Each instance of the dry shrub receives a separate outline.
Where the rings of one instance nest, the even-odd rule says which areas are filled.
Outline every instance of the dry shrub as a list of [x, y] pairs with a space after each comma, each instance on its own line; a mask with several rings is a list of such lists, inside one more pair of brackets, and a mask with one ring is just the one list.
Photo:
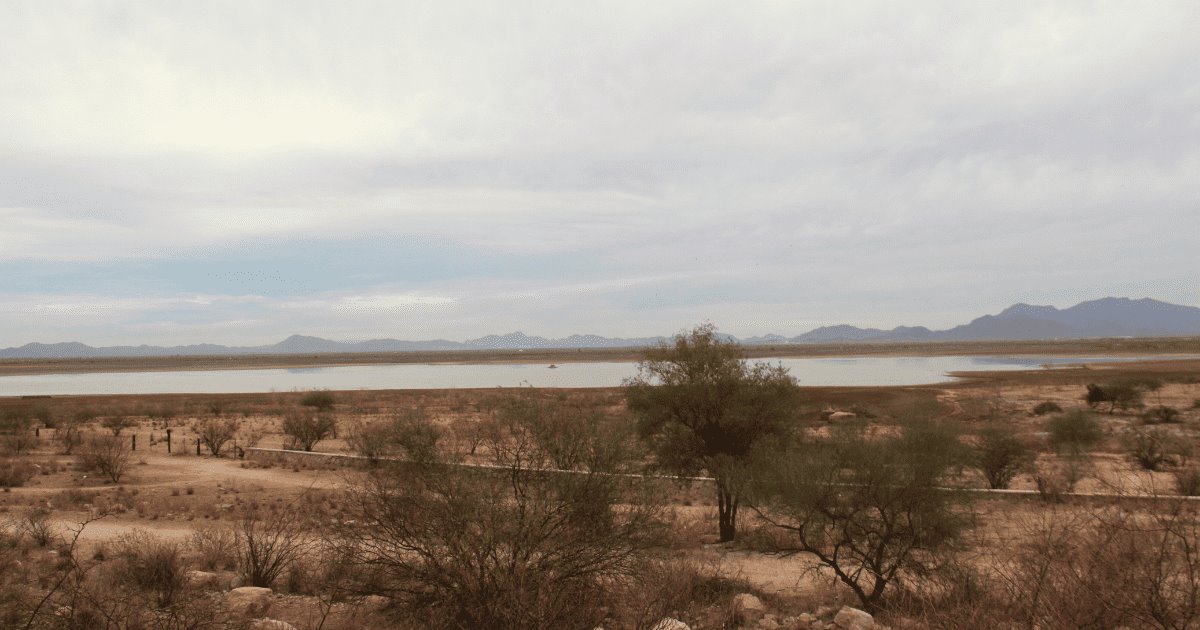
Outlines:
[[1019, 524], [1020, 540], [975, 564], [976, 569], [963, 572], [951, 587], [923, 595], [919, 626], [935, 628], [994, 627], [1003, 624], [1032, 628], [1192, 628], [1200, 621], [1200, 523], [1190, 509], [1181, 502], [1164, 510], [1133, 512], [1115, 507], [1102, 507], [1089, 512], [1069, 511], [1065, 508], [1044, 510]]
[[20, 532], [28, 536], [33, 543], [39, 547], [47, 547], [57, 539], [57, 531], [49, 520], [50, 512], [44, 508], [30, 510], [18, 521], [17, 528]]
[[187, 564], [179, 547], [176, 543], [156, 539], [143, 531], [136, 530], [117, 539], [113, 552], [116, 560], [115, 574], [124, 584], [152, 594], [157, 608], [167, 608], [174, 604], [186, 585]]
[[21, 487], [33, 477], [36, 471], [35, 467], [28, 462], [13, 458], [0, 458], [0, 488]]
[[236, 540], [234, 532], [230, 529], [215, 527], [200, 527], [192, 534], [190, 547], [193, 552], [198, 567], [207, 571], [232, 569], [237, 566]]
[[131, 453], [128, 441], [122, 437], [113, 435], [91, 435], [84, 441], [79, 450], [77, 457], [79, 463], [82, 468], [98, 472], [114, 483], [119, 483], [129, 465]]
[[751, 585], [744, 580], [724, 574], [716, 565], [689, 560], [663, 560], [649, 559], [638, 567], [634, 578], [624, 583], [617, 599], [620, 603], [612, 608], [606, 623], [615, 627], [649, 629], [665, 617], [679, 619], [699, 627], [725, 627], [733, 622], [728, 603], [739, 593], [753, 592]]
[[303, 496], [295, 502], [280, 509], [255, 509], [247, 513], [234, 531], [235, 549], [239, 571], [248, 586], [269, 587], [295, 563], [305, 556], [311, 544], [299, 503], [304, 500]]

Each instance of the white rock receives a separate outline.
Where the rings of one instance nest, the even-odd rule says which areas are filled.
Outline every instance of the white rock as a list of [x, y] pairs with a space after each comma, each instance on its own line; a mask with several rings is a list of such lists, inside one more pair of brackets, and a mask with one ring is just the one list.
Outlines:
[[258, 587], [239, 587], [230, 591], [225, 595], [228, 606], [233, 613], [249, 617], [261, 617], [270, 609], [273, 592], [271, 589]]
[[843, 606], [838, 612], [834, 618], [833, 622], [836, 627], [842, 630], [872, 630], [875, 626], [874, 621], [872, 616], [864, 611], [847, 606]]
[[292, 624], [280, 620], [265, 618], [255, 620], [250, 626], [250, 630], [297, 630]]
[[218, 580], [218, 576], [212, 572], [196, 570], [191, 570], [186, 572], [185, 577], [187, 584], [194, 588], [201, 588], [216, 584]]
[[732, 607], [734, 618], [737, 622], [744, 624], [754, 623], [763, 618], [767, 610], [765, 604], [756, 596], [750, 593], [740, 593], [733, 598]]
[[673, 618], [663, 618], [658, 623], [653, 626], [651, 630], [691, 630], [690, 626], [683, 622]]
[[828, 420], [830, 422], [838, 422], [857, 418], [857, 414], [850, 412], [838, 411], [829, 415]]

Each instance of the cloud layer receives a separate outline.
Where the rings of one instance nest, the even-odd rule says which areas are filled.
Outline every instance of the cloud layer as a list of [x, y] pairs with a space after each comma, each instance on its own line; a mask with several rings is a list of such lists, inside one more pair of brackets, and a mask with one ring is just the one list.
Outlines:
[[1200, 147], [1200, 9], [1190, 2], [1127, 3], [1061, 2], [1034, 7], [941, 3], [598, 3], [289, 3], [6, 3], [0, 10], [0, 343], [76, 340], [94, 343], [267, 343], [294, 332], [334, 337], [468, 337], [516, 329], [554, 337], [579, 332], [631, 336], [668, 333], [708, 318], [733, 334], [795, 333], [823, 323], [949, 325], [1017, 301], [1065, 304], [1105, 295], [1146, 296], [1197, 305]]

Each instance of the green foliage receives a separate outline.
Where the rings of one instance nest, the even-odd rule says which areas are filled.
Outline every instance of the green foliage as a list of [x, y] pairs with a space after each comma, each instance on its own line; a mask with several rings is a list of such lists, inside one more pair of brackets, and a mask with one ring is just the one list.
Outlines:
[[687, 334], [676, 335], [673, 346], [664, 346], [647, 351], [639, 365], [638, 375], [624, 384], [628, 406], [637, 418], [637, 430], [656, 454], [659, 465], [680, 475], [690, 475], [705, 471], [717, 478], [719, 530], [722, 541], [732, 540], [736, 535], [737, 494], [735, 472], [747, 459], [754, 448], [761, 443], [787, 441], [798, 412], [799, 388], [785, 367], [759, 363], [751, 365], [744, 360], [740, 346], [720, 339], [712, 325], [701, 325]]
[[980, 433], [979, 443], [975, 450], [975, 465], [984, 473], [990, 488], [997, 489], [1007, 488], [1015, 476], [1028, 468], [1032, 462], [1033, 455], [1030, 449], [1016, 437], [1015, 433], [1010, 428], [997, 426], [986, 429]]
[[306, 393], [300, 400], [300, 404], [304, 406], [313, 408], [319, 411], [328, 411], [332, 409], [336, 402], [332, 393], [324, 390], [317, 390]]
[[1073, 411], [1053, 418], [1047, 424], [1051, 447], [1058, 451], [1071, 452], [1084, 452], [1096, 445], [1103, 437], [1103, 429], [1091, 414], [1085, 411]]
[[871, 434], [862, 426], [836, 426], [830, 437], [804, 445], [802, 450], [789, 452], [765, 451], [760, 458], [748, 490], [756, 512], [779, 532], [778, 551], [810, 553], [856, 594], [865, 610], [877, 611], [887, 590], [904, 577], [916, 579], [928, 574], [955, 544], [967, 523], [960, 505], [971, 497], [968, 493], [945, 491], [948, 475], [968, 460], [963, 448], [949, 427], [923, 422], [911, 422], [900, 429], [900, 436]]
[[1051, 413], [1061, 413], [1063, 410], [1060, 405], [1052, 401], [1045, 401], [1036, 405], [1032, 410], [1035, 415], [1039, 416]]

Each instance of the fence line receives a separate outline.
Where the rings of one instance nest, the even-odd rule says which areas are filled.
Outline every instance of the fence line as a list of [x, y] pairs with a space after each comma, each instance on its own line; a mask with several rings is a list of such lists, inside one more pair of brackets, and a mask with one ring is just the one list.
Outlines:
[[[1165, 495], [1151, 494], [1127, 494], [1080, 492], [1063, 492], [1054, 494], [1065, 498], [1094, 499], [1154, 500], [1182, 501], [1193, 502], [1200, 501], [1200, 496]], [[606, 476], [639, 479], [686, 481], [715, 482], [716, 478], [704, 476], [681, 476], [626, 473], [591, 473], [587, 471], [548, 468], [544, 469], [529, 469], [538, 472], [547, 473]], [[251, 447], [244, 449], [246, 453], [255, 452], [288, 455], [295, 455], [349, 460], [407, 462], [412, 460], [394, 457], [370, 457], [354, 454], [312, 452], [278, 449]], [[1038, 490], [938, 487], [942, 491], [1015, 497], [1037, 497], [1042, 495]], [[439, 462], [440, 465], [456, 467], [495, 470], [510, 470], [511, 467], [492, 464], [473, 464], [457, 462]]]

